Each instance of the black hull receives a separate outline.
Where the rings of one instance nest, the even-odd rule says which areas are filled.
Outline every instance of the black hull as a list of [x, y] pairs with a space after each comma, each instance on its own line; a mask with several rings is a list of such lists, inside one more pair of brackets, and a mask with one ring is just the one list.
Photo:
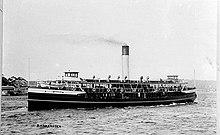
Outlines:
[[32, 93], [28, 93], [28, 111], [43, 110], [58, 109], [79, 108], [93, 108], [112, 107], [116, 107], [137, 106], [147, 106], [162, 105], [166, 105], [174, 103], [189, 103], [193, 102], [196, 98], [196, 94], [195, 92], [191, 93], [184, 93], [178, 92], [175, 97], [173, 93], [169, 97], [169, 93], [166, 95], [159, 97], [160, 96], [154, 97], [141, 98], [125, 99], [120, 98], [114, 99], [90, 99], [82, 97], [75, 97], [71, 95], [53, 94]]

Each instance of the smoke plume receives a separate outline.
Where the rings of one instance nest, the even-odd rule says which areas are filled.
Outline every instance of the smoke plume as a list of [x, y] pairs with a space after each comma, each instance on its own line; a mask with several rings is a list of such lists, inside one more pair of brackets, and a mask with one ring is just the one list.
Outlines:
[[74, 45], [94, 43], [107, 43], [109, 45], [118, 45], [122, 46], [123, 45], [128, 45], [124, 42], [123, 42], [116, 40], [112, 38], [105, 37], [94, 35], [81, 35], [75, 34], [77, 35], [69, 34], [60, 34], [56, 35], [44, 35], [43, 38], [40, 39], [41, 42], [49, 42], [61, 44], [64, 43]]
[[113, 39], [101, 38], [97, 39], [102, 42], [103, 42], [114, 45], [128, 45], [124, 42], [118, 41]]

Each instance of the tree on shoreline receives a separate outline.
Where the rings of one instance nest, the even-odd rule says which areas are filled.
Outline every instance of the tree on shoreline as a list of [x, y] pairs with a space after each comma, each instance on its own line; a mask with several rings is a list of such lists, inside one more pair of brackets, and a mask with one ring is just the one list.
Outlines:
[[17, 77], [13, 76], [9, 78], [8, 79], [3, 76], [2, 79], [2, 86], [13, 86], [17, 88], [23, 87], [27, 87], [28, 85], [28, 84], [27, 80], [21, 77]]

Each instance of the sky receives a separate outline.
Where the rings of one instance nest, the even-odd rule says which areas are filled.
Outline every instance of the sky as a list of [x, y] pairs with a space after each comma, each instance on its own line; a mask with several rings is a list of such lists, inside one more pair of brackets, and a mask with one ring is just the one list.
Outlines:
[[139, 79], [142, 75], [145, 79], [148, 75], [152, 79], [166, 78], [166, 76], [172, 74], [179, 75], [179, 78], [189, 79], [193, 79], [195, 70], [195, 77], [199, 80], [216, 80], [216, 71], [217, 23], [217, 7], [216, 0], [119, 0], [26, 0], [8, 0], [3, 3], [4, 8], [3, 11], [3, 73], [5, 77], [17, 76], [21, 76], [27, 79], [36, 80], [54, 79], [62, 76], [64, 71], [78, 71], [81, 78], [90, 78], [94, 75], [98, 78], [107, 78], [110, 74], [114, 80], [122, 73], [121, 45], [126, 44], [130, 46], [130, 54], [129, 58], [130, 70], [130, 79]]

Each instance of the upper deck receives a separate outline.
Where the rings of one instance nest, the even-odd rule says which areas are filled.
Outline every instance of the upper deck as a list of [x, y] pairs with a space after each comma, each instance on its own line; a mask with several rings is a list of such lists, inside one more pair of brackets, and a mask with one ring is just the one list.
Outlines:
[[98, 87], [102, 86], [107, 87], [105, 86], [112, 87], [134, 87], [138, 88], [145, 87], [167, 87], [176, 86], [174, 87], [181, 86], [186, 86], [187, 83], [185, 83], [181, 82], [178, 78], [178, 75], [169, 75], [168, 74], [167, 79], [161, 80], [163, 79], [155, 80], [149, 80], [149, 78], [148, 76], [146, 80], [141, 76], [139, 80], [121, 80], [120, 78], [116, 79], [111, 79], [111, 76], [110, 76], [106, 79], [96, 79], [94, 75], [93, 78], [89, 79], [85, 79], [79, 78], [79, 72], [71, 71], [66, 71], [68, 72], [64, 72], [64, 76], [62, 76], [62, 79], [58, 80], [38, 82], [36, 83], [43, 85], [43, 84], [47, 85], [51, 85], [62, 87], [60, 86], [74, 87], [77, 85], [91, 87]]

